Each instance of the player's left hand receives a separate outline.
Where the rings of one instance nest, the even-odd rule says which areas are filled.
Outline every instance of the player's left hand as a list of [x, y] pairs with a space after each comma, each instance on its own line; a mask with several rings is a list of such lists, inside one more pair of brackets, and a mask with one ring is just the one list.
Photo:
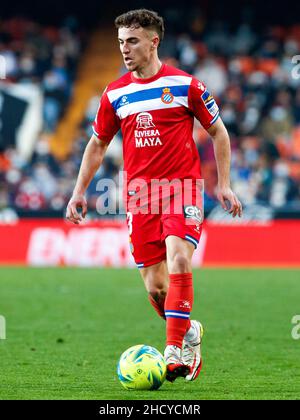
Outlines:
[[228, 213], [232, 215], [232, 217], [236, 217], [237, 215], [242, 218], [242, 205], [241, 203], [234, 192], [229, 188], [219, 188], [218, 186], [217, 193], [217, 197], [221, 205], [224, 210], [230, 212]]
[[[82, 222], [85, 217], [87, 213], [87, 203], [86, 198], [82, 195], [73, 195], [70, 200], [68, 204], [66, 214], [66, 218], [70, 221], [75, 224], [80, 224], [80, 222]], [[82, 209], [82, 213], [80, 214], [79, 210], [77, 209]]]

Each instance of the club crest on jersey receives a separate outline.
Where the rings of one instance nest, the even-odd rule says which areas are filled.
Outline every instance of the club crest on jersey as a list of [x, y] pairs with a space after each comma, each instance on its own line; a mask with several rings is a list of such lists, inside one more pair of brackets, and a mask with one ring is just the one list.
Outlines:
[[170, 88], [164, 88], [163, 91], [163, 93], [161, 97], [162, 102], [166, 104], [169, 104], [173, 102], [174, 98], [173, 94], [170, 92]]
[[150, 128], [155, 127], [154, 123], [153, 122], [153, 118], [151, 114], [147, 112], [141, 112], [143, 113], [139, 113], [136, 118], [137, 125], [137, 129], [146, 129]]

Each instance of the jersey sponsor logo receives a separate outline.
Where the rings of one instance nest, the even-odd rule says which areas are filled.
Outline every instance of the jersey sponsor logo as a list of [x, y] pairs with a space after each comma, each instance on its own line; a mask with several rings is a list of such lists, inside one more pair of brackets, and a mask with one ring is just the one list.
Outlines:
[[161, 99], [163, 103], [168, 104], [172, 103], [174, 101], [174, 97], [170, 90], [170, 88], [164, 88], [163, 90], [163, 94], [161, 95]]
[[135, 132], [135, 144], [137, 148], [157, 146], [162, 146], [162, 142], [160, 138], [160, 133], [153, 122], [153, 118], [151, 114], [147, 112], [143, 112], [138, 114], [136, 118], [137, 126]]
[[206, 90], [205, 91], [201, 96], [202, 99], [205, 105], [205, 106], [209, 112], [213, 117], [218, 113], [219, 109], [212, 95]]
[[192, 219], [198, 222], [198, 223], [202, 223], [203, 221], [203, 216], [202, 212], [200, 208], [196, 206], [188, 205], [189, 206], [184, 206], [184, 217], [188, 219]]
[[153, 118], [151, 114], [147, 112], [141, 112], [143, 113], [139, 113], [136, 118], [137, 125], [137, 129], [146, 129], [150, 128], [155, 127], [154, 123], [153, 122]]
[[137, 138], [135, 139], [137, 148], [147, 147], [158, 146], [162, 146], [162, 143], [159, 137], [150, 137], [152, 138], [148, 138], [142, 139], [144, 138], [139, 139]]

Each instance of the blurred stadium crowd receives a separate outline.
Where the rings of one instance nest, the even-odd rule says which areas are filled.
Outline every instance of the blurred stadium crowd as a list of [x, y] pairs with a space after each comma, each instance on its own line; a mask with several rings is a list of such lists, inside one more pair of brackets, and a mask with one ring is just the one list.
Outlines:
[[[159, 52], [165, 62], [179, 67], [204, 81], [220, 106], [222, 118], [231, 136], [232, 152], [232, 186], [245, 205], [258, 204], [269, 205], [275, 208], [289, 207], [300, 211], [300, 72], [291, 58], [300, 52], [300, 25], [287, 27], [276, 26], [255, 30], [249, 24], [241, 24], [233, 29], [220, 22], [207, 22], [200, 16], [195, 15], [188, 32], [176, 31], [176, 25], [167, 28], [167, 34]], [[99, 97], [91, 98], [69, 158], [64, 161], [57, 161], [49, 151], [48, 134], [54, 131], [71, 95], [78, 61], [82, 50], [82, 38], [75, 20], [66, 20], [61, 28], [42, 27], [33, 21], [12, 19], [0, 23], [0, 54], [6, 57], [8, 64], [6, 83], [37, 83], [41, 85], [44, 95], [43, 115], [44, 127], [36, 144], [35, 150], [29, 162], [23, 161], [14, 148], [0, 149], [0, 209], [6, 207], [37, 212], [43, 210], [60, 211], [64, 209], [72, 191], [86, 143], [92, 134], [91, 127], [99, 102]], [[194, 136], [202, 162], [202, 170], [205, 181], [206, 207], [212, 207], [216, 204], [215, 189], [217, 178], [212, 143], [206, 132], [196, 122]], [[96, 183], [99, 178], [106, 177], [118, 180], [118, 173], [122, 165], [122, 140], [119, 133], [110, 146], [104, 165], [98, 172], [88, 191], [89, 205], [94, 208], [97, 200]]]

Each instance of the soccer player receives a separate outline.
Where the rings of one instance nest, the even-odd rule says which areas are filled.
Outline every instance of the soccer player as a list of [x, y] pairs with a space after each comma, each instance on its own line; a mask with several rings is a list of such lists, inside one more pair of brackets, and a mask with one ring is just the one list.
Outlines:
[[[192, 257], [201, 235], [203, 209], [197, 197], [197, 180], [201, 179], [200, 160], [192, 135], [194, 117], [196, 117], [212, 138], [218, 174], [217, 197], [224, 210], [228, 210], [233, 217], [242, 215], [242, 205], [230, 187], [230, 143], [228, 134], [219, 115], [218, 106], [204, 84], [185, 72], [162, 63], [158, 56], [158, 48], [164, 34], [164, 21], [157, 13], [143, 9], [128, 12], [116, 18], [115, 24], [123, 60], [128, 72], [117, 80], [108, 85], [102, 96], [93, 127], [94, 133], [85, 150], [75, 189], [67, 208], [67, 218], [75, 224], [80, 223], [87, 213], [87, 204], [84, 194], [89, 184], [102, 162], [108, 145], [120, 128], [123, 136], [124, 170], [128, 176], [125, 185], [125, 201], [132, 254], [143, 278], [150, 302], [157, 313], [166, 320], [166, 348], [164, 354], [167, 366], [167, 380], [174, 381], [179, 375], [190, 381], [196, 379], [202, 367], [202, 360], [200, 347], [203, 330], [201, 322], [189, 319], [193, 304]], [[194, 182], [189, 188], [189, 196], [177, 208], [174, 199], [180, 197], [181, 186], [169, 192], [170, 205], [165, 212], [162, 193], [151, 196], [148, 189], [154, 179], [171, 182], [176, 180], [183, 184], [186, 179]], [[158, 203], [158, 211], [149, 211], [149, 204]], [[142, 204], [137, 212], [137, 196]], [[81, 215], [76, 208], [82, 208]]]

